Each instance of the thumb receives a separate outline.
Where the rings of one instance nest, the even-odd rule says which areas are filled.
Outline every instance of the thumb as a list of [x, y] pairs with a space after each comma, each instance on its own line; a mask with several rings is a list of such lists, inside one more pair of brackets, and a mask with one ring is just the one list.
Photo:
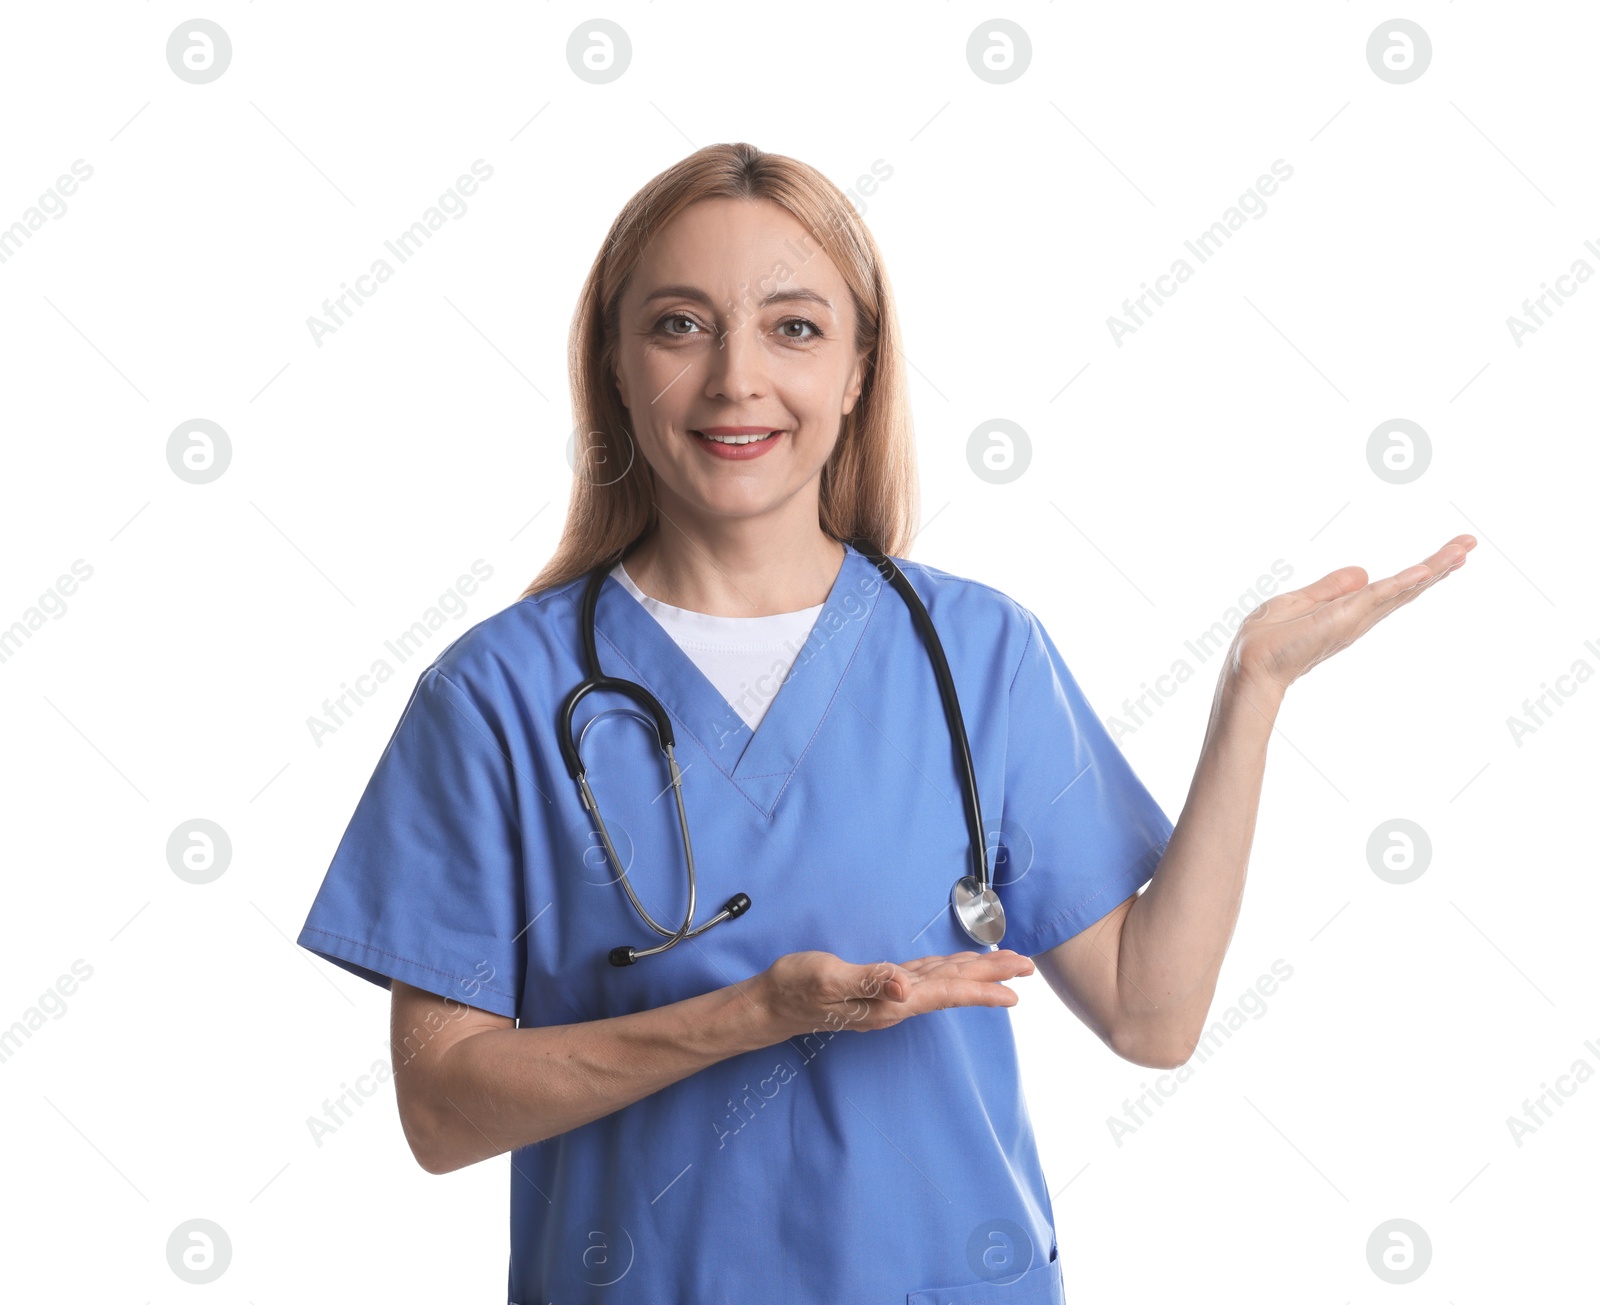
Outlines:
[[899, 966], [891, 962], [885, 961], [858, 966], [858, 989], [860, 997], [881, 998], [897, 1002], [904, 1002], [909, 998], [911, 986], [909, 974]]

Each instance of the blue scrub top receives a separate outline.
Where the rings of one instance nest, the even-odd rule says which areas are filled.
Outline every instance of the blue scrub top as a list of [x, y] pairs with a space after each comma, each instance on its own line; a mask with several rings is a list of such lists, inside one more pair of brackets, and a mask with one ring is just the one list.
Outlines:
[[[671, 712], [695, 857], [698, 925], [740, 890], [752, 898], [749, 913], [627, 968], [609, 965], [612, 947], [658, 943], [613, 875], [556, 743], [561, 699], [584, 676], [579, 619], [584, 577], [525, 598], [463, 632], [422, 675], [351, 818], [297, 943], [381, 987], [393, 978], [536, 1027], [601, 1019], [654, 1008], [755, 976], [783, 954], [817, 948], [859, 964], [975, 949], [948, 906], [951, 884], [970, 869], [963, 792], [931, 664], [907, 606], [866, 557], [850, 546], [810, 636], [755, 734], [651, 615], [611, 577], [597, 601], [597, 645], [604, 673], [644, 683]], [[927, 1013], [869, 1033], [831, 1028], [722, 1061], [605, 1117], [512, 1153], [509, 1302], [850, 1302], [854, 1305], [963, 1305], [1064, 1300], [1052, 1207], [1022, 1089], [1008, 1010], [964, 1007]], [[1033, 614], [990, 586], [896, 557], [938, 628], [961, 701], [1011, 951], [1035, 956], [1080, 932], [1148, 882], [1173, 828], [1094, 714], [1051, 639]], [[592, 692], [577, 709], [578, 726], [603, 712], [582, 745], [592, 787], [636, 893], [662, 924], [680, 922], [688, 895], [681, 839], [662, 754], [624, 695]]]

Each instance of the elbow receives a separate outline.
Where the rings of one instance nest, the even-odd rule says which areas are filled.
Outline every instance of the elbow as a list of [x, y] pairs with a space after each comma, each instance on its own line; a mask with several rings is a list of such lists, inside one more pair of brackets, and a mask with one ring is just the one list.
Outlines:
[[430, 1175], [444, 1175], [466, 1167], [485, 1157], [482, 1152], [465, 1151], [458, 1145], [453, 1144], [451, 1139], [436, 1133], [429, 1133], [414, 1137], [408, 1130], [407, 1139], [413, 1156], [420, 1168]]
[[459, 1163], [453, 1163], [436, 1152], [426, 1151], [413, 1147], [412, 1153], [420, 1168], [430, 1175], [444, 1175], [464, 1166]]
[[1139, 1066], [1154, 1069], [1170, 1070], [1178, 1068], [1187, 1062], [1191, 1053], [1174, 1053], [1165, 1050], [1140, 1048], [1136, 1050], [1121, 1050], [1112, 1047], [1119, 1057]]
[[1120, 1058], [1146, 1068], [1169, 1070], [1178, 1068], [1188, 1062], [1196, 1047], [1197, 1039], [1159, 1034], [1154, 1030], [1122, 1028], [1113, 1031], [1108, 1041], [1111, 1050]]
[[452, 1163], [440, 1141], [437, 1128], [419, 1118], [417, 1111], [401, 1108], [400, 1115], [402, 1130], [411, 1153], [418, 1166], [429, 1174], [442, 1175], [460, 1167], [458, 1163]]
[[[491, 1148], [481, 1130], [457, 1118], [453, 1120], [436, 1112], [414, 1106], [401, 1109], [401, 1126], [412, 1156], [420, 1168], [432, 1175], [447, 1174], [505, 1152]], [[544, 1141], [549, 1134], [542, 1133], [518, 1145], [532, 1145]]]
[[413, 1093], [401, 1092], [397, 1097], [398, 1112], [402, 1130], [411, 1153], [418, 1166], [429, 1174], [443, 1175], [464, 1167], [479, 1157], [464, 1152], [462, 1142], [451, 1130], [448, 1120], [425, 1101], [416, 1099]]

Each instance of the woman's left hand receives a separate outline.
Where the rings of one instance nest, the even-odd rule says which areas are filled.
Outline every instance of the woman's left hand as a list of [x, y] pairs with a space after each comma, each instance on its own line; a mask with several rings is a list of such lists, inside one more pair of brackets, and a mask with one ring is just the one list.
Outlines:
[[1312, 667], [1346, 647], [1392, 611], [1409, 602], [1459, 566], [1476, 543], [1474, 536], [1465, 534], [1452, 539], [1426, 561], [1368, 585], [1366, 570], [1354, 565], [1335, 570], [1310, 585], [1272, 597], [1251, 612], [1238, 631], [1231, 650], [1229, 669], [1244, 685], [1279, 694]]

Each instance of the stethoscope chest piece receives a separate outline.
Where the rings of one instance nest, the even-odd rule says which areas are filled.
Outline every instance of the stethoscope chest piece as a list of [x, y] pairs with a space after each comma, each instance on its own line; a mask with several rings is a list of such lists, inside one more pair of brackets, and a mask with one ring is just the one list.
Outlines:
[[954, 885], [951, 894], [951, 905], [962, 928], [973, 941], [985, 946], [997, 945], [1005, 935], [1005, 915], [999, 896], [992, 887], [981, 887], [973, 875], [961, 877]]

